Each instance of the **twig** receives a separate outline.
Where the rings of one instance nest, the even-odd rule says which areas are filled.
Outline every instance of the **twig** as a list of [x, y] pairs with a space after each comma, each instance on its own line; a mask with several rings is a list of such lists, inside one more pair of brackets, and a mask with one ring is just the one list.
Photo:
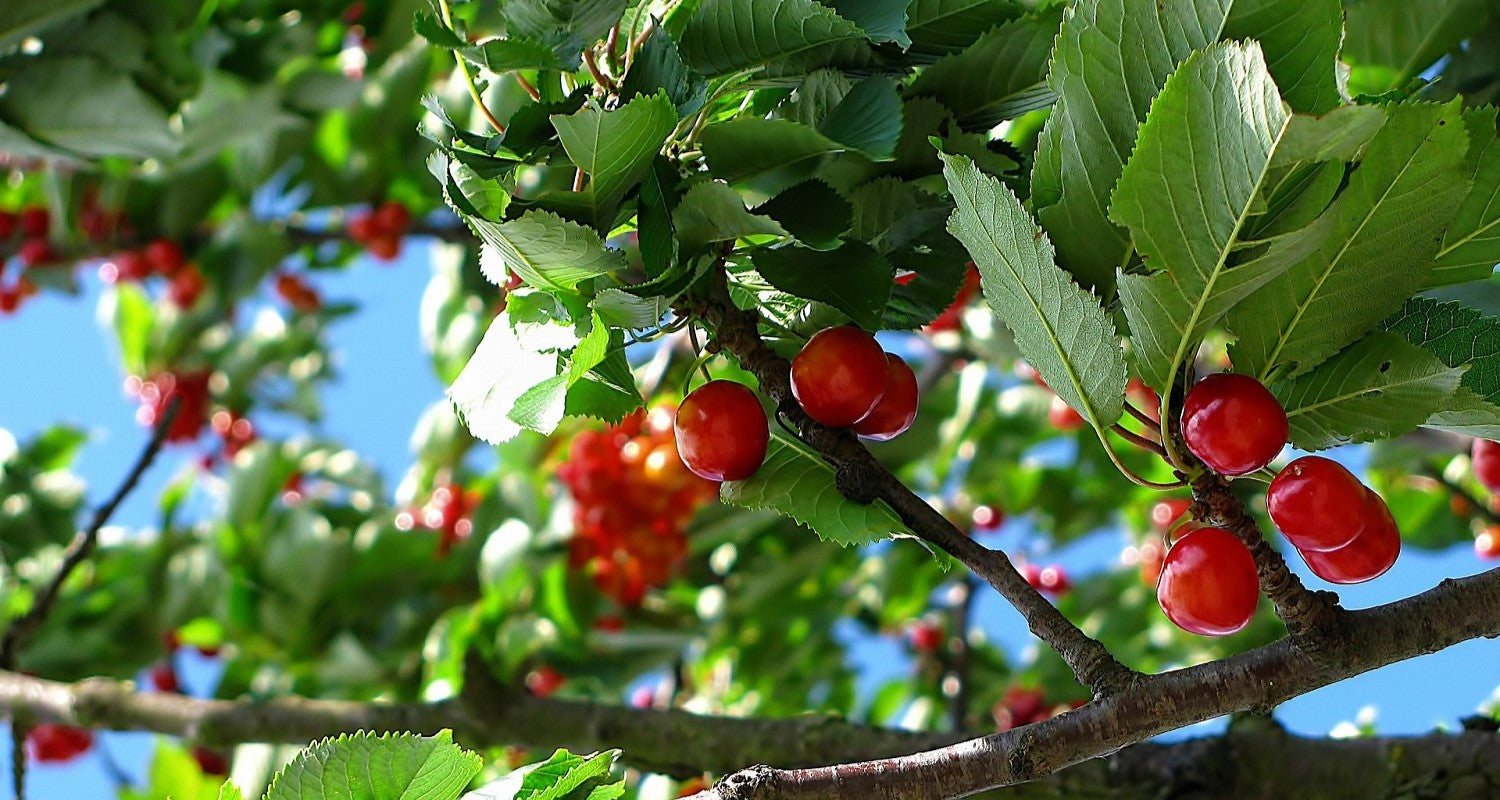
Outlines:
[[[471, 71], [467, 62], [459, 51], [455, 50], [454, 57], [458, 68], [464, 80], [469, 93], [477, 107], [488, 122], [497, 133], [505, 133], [505, 127], [493, 114], [486, 105], [478, 89]], [[443, 22], [451, 30], [454, 26], [448, 0], [437, 0]]]
[[135, 488], [160, 451], [170, 427], [177, 415], [181, 404], [180, 398], [173, 398], [152, 433], [151, 437], [129, 472], [110, 498], [96, 511], [89, 526], [76, 534], [66, 551], [57, 573], [43, 589], [29, 610], [7, 630], [0, 644], [0, 669], [14, 668], [19, 650], [45, 619], [60, 595], [63, 585], [73, 572], [86, 561], [96, 546], [99, 533], [123, 501]]
[[1165, 451], [1160, 443], [1132, 432], [1117, 423], [1109, 429], [1129, 442], [1143, 449], [1157, 454], [1165, 458]]
[[1100, 695], [1109, 695], [1133, 683], [1139, 675], [1118, 662], [1100, 643], [1084, 634], [1021, 576], [1005, 554], [979, 545], [893, 475], [847, 430], [826, 428], [809, 417], [794, 400], [790, 388], [789, 363], [769, 348], [759, 335], [760, 313], [738, 309], [730, 299], [722, 257], [708, 275], [706, 292], [696, 300], [684, 301], [684, 309], [704, 321], [718, 343], [758, 378], [760, 389], [777, 406], [778, 416], [786, 418], [798, 432], [798, 437], [835, 466], [837, 490], [853, 501], [866, 504], [883, 499], [918, 537], [957, 558], [1005, 597], [1024, 617], [1031, 631], [1057, 651], [1081, 683]]

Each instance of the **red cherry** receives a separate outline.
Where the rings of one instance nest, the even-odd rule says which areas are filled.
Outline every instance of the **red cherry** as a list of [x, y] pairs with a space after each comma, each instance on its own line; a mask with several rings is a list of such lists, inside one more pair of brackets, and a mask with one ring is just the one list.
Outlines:
[[395, 260], [399, 256], [401, 245], [401, 238], [397, 236], [380, 233], [367, 241], [367, 251], [374, 257], [380, 260], [389, 261]]
[[219, 656], [221, 652], [221, 647], [209, 645], [200, 645], [195, 647], [200, 656], [211, 659]]
[[113, 257], [111, 263], [115, 268], [112, 276], [101, 270], [101, 274], [107, 282], [126, 281], [140, 282], [151, 274], [151, 263], [144, 254], [138, 251], [122, 251]]
[[1160, 501], [1153, 506], [1151, 512], [1151, 521], [1158, 530], [1165, 533], [1171, 529], [1173, 523], [1186, 514], [1191, 505], [1192, 500], [1185, 498], [1174, 498]]
[[1500, 492], [1500, 442], [1483, 439], [1475, 439], [1472, 446], [1471, 453], [1472, 466], [1476, 479], [1490, 492]]
[[183, 309], [191, 308], [202, 294], [206, 287], [206, 281], [200, 271], [192, 265], [185, 265], [172, 275], [167, 289], [169, 298], [173, 304]]
[[1139, 378], [1131, 378], [1126, 389], [1127, 400], [1133, 400], [1138, 408], [1152, 420], [1159, 422], [1159, 410], [1160, 402], [1159, 395]]
[[992, 711], [998, 730], [1004, 731], [1027, 725], [1045, 718], [1048, 712], [1044, 693], [1041, 689], [1016, 686], [1010, 686]]
[[24, 241], [16, 253], [24, 266], [29, 267], [35, 267], [58, 261], [60, 257], [49, 241], [43, 238], [32, 238]]
[[939, 626], [924, 622], [913, 623], [908, 632], [908, 639], [912, 648], [919, 653], [935, 653], [942, 647], [945, 637], [943, 631]]
[[347, 228], [350, 238], [360, 242], [367, 242], [380, 233], [379, 225], [376, 220], [373, 212], [356, 213], [350, 217]]
[[812, 337], [793, 360], [791, 368], [791, 388], [796, 399], [810, 417], [829, 427], [848, 427], [858, 422], [871, 412], [885, 392], [890, 372], [885, 353], [872, 335], [858, 328], [846, 325], [824, 329]]
[[221, 752], [200, 746], [195, 746], [190, 753], [204, 775], [219, 776], [224, 776], [228, 774], [230, 766], [229, 761], [225, 755]]
[[564, 685], [567, 680], [565, 676], [554, 668], [547, 665], [543, 665], [529, 673], [525, 679], [526, 686], [533, 695], [539, 698], [544, 698], [552, 694]]
[[1086, 422], [1083, 416], [1058, 396], [1054, 394], [1051, 399], [1048, 410], [1048, 422], [1057, 429], [1064, 432], [1075, 431], [1085, 426]]
[[1164, 562], [1165, 553], [1162, 543], [1155, 539], [1149, 539], [1138, 548], [1138, 555], [1141, 577], [1144, 582], [1150, 585], [1156, 585], [1159, 580]]
[[143, 253], [145, 258], [155, 272], [165, 276], [175, 275], [185, 264], [185, 256], [180, 246], [174, 241], [163, 238], [156, 238], [145, 246]]
[[1038, 590], [1054, 595], [1061, 595], [1067, 593], [1071, 587], [1070, 581], [1064, 570], [1060, 566], [1052, 565], [1040, 570], [1037, 576]]
[[17, 225], [17, 215], [13, 212], [0, 210], [0, 239], [8, 238], [15, 232]]
[[973, 511], [971, 517], [973, 528], [979, 532], [988, 532], [996, 530], [1002, 526], [1005, 518], [1003, 512], [991, 505], [979, 505]]
[[916, 417], [919, 389], [914, 372], [904, 360], [887, 352], [888, 380], [885, 392], [872, 410], [854, 426], [855, 432], [861, 436], [878, 441], [885, 441], [895, 437], [909, 428]]
[[1218, 373], [1204, 378], [1190, 389], [1185, 399], [1182, 414], [1182, 435], [1189, 450], [1217, 473], [1231, 476], [1247, 474], [1265, 467], [1280, 451], [1288, 438], [1289, 426], [1285, 412], [1279, 401], [1254, 377], [1232, 373]]
[[760, 402], [749, 388], [733, 381], [713, 380], [690, 393], [679, 406], [673, 423], [677, 449], [683, 463], [695, 474], [710, 481], [729, 481], [746, 479], [758, 470], [766, 455], [769, 435], [768, 423]]
[[1337, 462], [1318, 456], [1304, 456], [1293, 461], [1274, 478], [1267, 490], [1268, 511], [1273, 521], [1291, 543], [1301, 551], [1327, 552], [1345, 546], [1359, 535], [1366, 522], [1366, 489], [1354, 475]]
[[1348, 544], [1338, 549], [1325, 552], [1299, 551], [1311, 571], [1324, 580], [1339, 584], [1354, 584], [1371, 580], [1383, 574], [1393, 566], [1399, 555], [1401, 543], [1398, 527], [1387, 505], [1377, 492], [1366, 490], [1365, 523], [1361, 532]]
[[1017, 568], [1019, 572], [1032, 588], [1041, 591], [1043, 587], [1041, 577], [1042, 573], [1042, 569], [1036, 565], [1031, 563], [1019, 564]]
[[387, 201], [375, 209], [374, 214], [375, 223], [380, 230], [386, 234], [399, 236], [407, 230], [411, 222], [411, 214], [404, 204], [392, 201]]
[[1247, 547], [1231, 533], [1220, 528], [1204, 526], [1190, 531], [1170, 548], [1165, 557], [1156, 591], [1159, 604], [1169, 619], [1184, 630], [1201, 635], [1226, 635], [1243, 629], [1253, 616], [1257, 606], [1259, 589], [1254, 561]]
[[12, 289], [0, 288], [0, 314], [9, 314], [15, 312], [20, 306], [22, 300], [22, 296], [19, 292]]
[[19, 228], [23, 236], [30, 238], [39, 238], [48, 236], [50, 226], [50, 214], [47, 208], [42, 206], [28, 206], [20, 211], [17, 220]]
[[28, 731], [26, 743], [32, 758], [39, 763], [62, 763], [70, 761], [88, 751], [93, 746], [93, 734], [90, 730], [50, 723], [43, 723], [33, 727]]
[[284, 272], [277, 275], [275, 281], [275, 291], [294, 310], [303, 313], [312, 313], [318, 311], [321, 307], [321, 300], [318, 292], [296, 275]]
[[980, 276], [973, 262], [969, 262], [966, 266], [965, 280], [958, 290], [952, 303], [935, 319], [925, 328], [928, 333], [947, 331], [955, 331], [960, 328], [962, 312], [970, 300], [978, 290], [980, 285]]
[[1474, 546], [1476, 554], [1481, 558], [1490, 559], [1500, 558], [1500, 525], [1492, 525], [1487, 527], [1476, 536]]
[[163, 645], [169, 653], [174, 652], [181, 647], [181, 641], [180, 636], [176, 630], [168, 630], [162, 634]]
[[175, 670], [169, 662], [162, 662], [153, 666], [148, 673], [149, 682], [157, 691], [165, 693], [180, 693], [181, 689], [180, 683]]

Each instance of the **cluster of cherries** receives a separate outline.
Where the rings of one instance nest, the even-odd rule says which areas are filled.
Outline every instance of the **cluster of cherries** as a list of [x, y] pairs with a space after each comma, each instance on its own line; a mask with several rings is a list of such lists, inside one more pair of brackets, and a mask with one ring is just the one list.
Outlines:
[[446, 556], [455, 546], [468, 538], [473, 530], [471, 515], [480, 498], [479, 492], [465, 490], [460, 484], [450, 482], [434, 489], [425, 504], [398, 512], [394, 521], [396, 528], [404, 531], [421, 528], [436, 532], [438, 536], [437, 553], [439, 557]]
[[[852, 428], [857, 435], [879, 441], [889, 440], [908, 429], [916, 418], [919, 388], [913, 371], [902, 358], [885, 352], [872, 335], [856, 327], [845, 325], [825, 329], [812, 336], [791, 363], [790, 379], [792, 393], [803, 410], [818, 423], [835, 428]], [[759, 400], [747, 386], [731, 381], [714, 379], [690, 393], [679, 407], [675, 421], [677, 446], [683, 462], [698, 476], [715, 481], [743, 480], [753, 474], [765, 459], [769, 436], [768, 422]]]
[[[8, 243], [19, 235], [21, 240], [13, 251], [23, 269], [38, 266], [57, 260], [57, 254], [47, 237], [50, 225], [50, 214], [44, 206], [28, 206], [16, 211], [0, 210], [0, 244]], [[0, 315], [12, 313], [18, 309], [23, 301], [37, 293], [37, 286], [27, 275], [23, 274], [8, 284], [0, 282]], [[3, 273], [5, 259], [0, 255], [0, 273]]]
[[389, 261], [396, 259], [400, 252], [402, 238], [408, 230], [412, 221], [410, 212], [404, 204], [394, 201], [386, 201], [367, 211], [354, 214], [348, 222], [347, 231], [350, 238], [363, 245], [368, 253], [379, 259]]
[[[1389, 570], [1400, 553], [1400, 532], [1384, 500], [1339, 463], [1319, 456], [1305, 456], [1292, 461], [1272, 481], [1267, 491], [1268, 510], [1274, 523], [1317, 576], [1334, 583], [1349, 584], [1371, 580]], [[1207, 635], [1225, 635], [1245, 628], [1255, 611], [1259, 591], [1255, 561], [1244, 541], [1228, 530], [1190, 520], [1175, 529], [1161, 565], [1156, 596], [1169, 619], [1187, 631]], [[1182, 415], [1182, 433], [1185, 444], [1196, 457], [1220, 475], [1238, 476], [1264, 469], [1285, 445], [1290, 428], [1284, 409], [1266, 387], [1250, 376], [1221, 372], [1196, 383], [1185, 397]]]
[[[582, 430], [572, 438], [567, 459], [557, 471], [575, 499], [574, 534], [570, 542], [569, 565], [587, 572], [601, 592], [627, 608], [639, 607], [648, 589], [666, 584], [687, 550], [685, 526], [702, 506], [717, 497], [717, 484], [690, 472], [679, 455], [680, 433], [674, 434], [674, 410], [669, 406], [657, 406], [648, 413], [639, 411], [605, 430]], [[765, 422], [757, 402], [756, 407], [764, 449]]]
[[172, 303], [180, 308], [191, 308], [206, 289], [206, 281], [201, 271], [187, 260], [180, 246], [170, 239], [157, 238], [138, 250], [126, 250], [118, 252], [100, 267], [99, 276], [106, 283], [129, 282], [142, 283], [155, 275], [166, 279], [166, 295]]

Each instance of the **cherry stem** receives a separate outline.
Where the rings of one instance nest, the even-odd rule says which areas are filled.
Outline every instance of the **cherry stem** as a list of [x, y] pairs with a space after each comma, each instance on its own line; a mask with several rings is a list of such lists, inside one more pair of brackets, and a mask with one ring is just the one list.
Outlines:
[[611, 66], [617, 68], [619, 65], [619, 56], [618, 47], [620, 31], [620, 25], [619, 22], [612, 26], [607, 36], [605, 45], [606, 59]]
[[583, 189], [585, 174], [581, 167], [576, 167], [572, 187], [572, 192], [579, 192]]
[[[456, 64], [464, 80], [469, 93], [480, 112], [497, 133], [504, 133], [506, 129], [491, 112], [485, 103], [478, 89], [471, 71], [467, 62], [459, 51], [455, 50], [454, 55]], [[440, 14], [445, 25], [450, 29], [454, 28], [451, 12], [448, 0], [438, 0]]]
[[1103, 431], [1099, 431], [1099, 439], [1113, 465], [1130, 481], [1144, 487], [1163, 491], [1180, 488], [1187, 485], [1186, 481], [1180, 480], [1165, 483], [1152, 481], [1141, 476], [1125, 464]]
[[1153, 440], [1130, 431], [1117, 423], [1109, 428], [1127, 441], [1143, 449], [1161, 456], [1165, 458], [1165, 450], [1159, 442]]
[[586, 67], [598, 87], [611, 94], [617, 92], [617, 87], [613, 81], [601, 71], [598, 65], [596, 58], [592, 49], [588, 49], [583, 52], [583, 59]]
[[1124, 403], [1124, 407], [1129, 414], [1144, 425], [1148, 429], [1160, 433], [1161, 427], [1158, 421], [1142, 410], [1138, 408], [1127, 399]]
[[521, 72], [516, 71], [511, 73], [514, 78], [533, 101], [540, 102], [541, 96], [539, 91], [536, 86], [529, 81]]

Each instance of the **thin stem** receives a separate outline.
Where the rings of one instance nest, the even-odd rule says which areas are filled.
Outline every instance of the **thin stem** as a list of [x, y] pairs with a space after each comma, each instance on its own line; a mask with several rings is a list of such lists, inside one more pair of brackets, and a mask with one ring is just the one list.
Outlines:
[[124, 500], [135, 488], [160, 451], [169, 430], [179, 411], [181, 400], [174, 397], [153, 432], [147, 444], [122, 482], [104, 504], [96, 510], [89, 526], [76, 534], [66, 551], [57, 572], [40, 593], [30, 609], [8, 629], [0, 643], [0, 669], [13, 669], [21, 648], [49, 614], [60, 595], [62, 587], [71, 574], [89, 558], [97, 543], [98, 535]]
[[611, 94], [617, 91], [615, 83], [601, 71], [597, 63], [596, 58], [592, 49], [588, 49], [583, 52], [583, 60], [588, 71], [598, 87]]
[[1187, 485], [1186, 481], [1178, 480], [1167, 483], [1163, 483], [1151, 481], [1141, 476], [1125, 464], [1105, 435], [1101, 431], [1099, 438], [1112, 464], [1130, 481], [1144, 487], [1159, 490], [1167, 490], [1181, 488]]
[[529, 81], [519, 70], [512, 73], [514, 78], [533, 101], [540, 101], [541, 97], [539, 91], [536, 86]]
[[585, 174], [581, 167], [575, 168], [575, 173], [572, 185], [572, 192], [580, 192], [582, 189], [584, 184]]
[[1111, 430], [1129, 442], [1143, 449], [1165, 457], [1165, 451], [1159, 442], [1147, 438], [1130, 431], [1117, 423], [1111, 426]]
[[611, 28], [607, 36], [605, 45], [607, 61], [612, 68], [618, 68], [619, 62], [618, 44], [620, 32], [620, 25], [618, 21]]
[[1126, 411], [1133, 417], [1149, 429], [1155, 431], [1159, 434], [1162, 429], [1158, 420], [1153, 418], [1144, 411], [1138, 408], [1127, 399], [1124, 404]]
[[[499, 133], [505, 133], [505, 127], [493, 114], [484, 102], [475, 82], [473, 75], [466, 61], [458, 51], [454, 51], [455, 62], [464, 80], [469, 93], [477, 107], [488, 122]], [[454, 27], [448, 0], [438, 0], [439, 10], [444, 23], [450, 30]]]

